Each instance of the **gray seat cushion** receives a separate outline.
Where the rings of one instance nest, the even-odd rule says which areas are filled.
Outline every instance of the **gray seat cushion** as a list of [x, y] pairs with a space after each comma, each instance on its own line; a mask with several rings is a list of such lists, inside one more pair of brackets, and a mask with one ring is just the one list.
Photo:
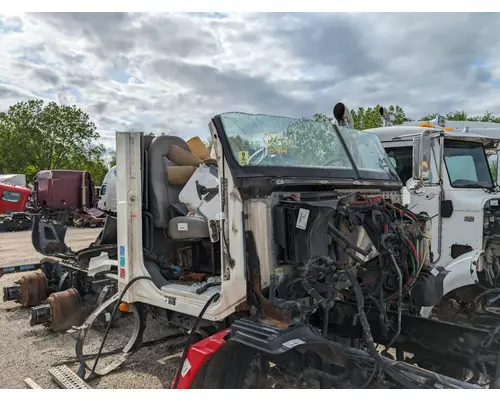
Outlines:
[[169, 221], [168, 234], [172, 239], [181, 240], [191, 240], [209, 238], [209, 230], [207, 220], [202, 217], [196, 216], [182, 216], [173, 218]]
[[168, 135], [165, 136], [158, 136], [153, 139], [149, 147], [148, 153], [149, 169], [149, 203], [150, 211], [153, 216], [155, 227], [166, 229], [170, 218], [169, 209], [170, 205], [179, 203], [178, 196], [184, 185], [169, 184], [168, 173], [168, 167], [176, 165], [167, 157], [172, 147], [176, 146], [189, 152], [189, 148], [186, 142], [182, 138]]

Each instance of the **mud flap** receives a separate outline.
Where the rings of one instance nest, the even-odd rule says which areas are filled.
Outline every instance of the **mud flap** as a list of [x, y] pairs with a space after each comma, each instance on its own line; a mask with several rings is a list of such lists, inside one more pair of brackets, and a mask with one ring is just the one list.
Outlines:
[[50, 256], [58, 254], [72, 254], [71, 250], [65, 243], [65, 238], [67, 227], [61, 224], [45, 222], [41, 220], [40, 216], [33, 216], [32, 237], [32, 245], [36, 251], [46, 256]]
[[269, 325], [254, 322], [249, 319], [243, 318], [234, 322], [231, 327], [231, 337], [228, 341], [234, 341], [245, 345], [268, 354], [276, 355], [283, 354], [293, 349], [302, 351], [309, 350], [316, 352], [329, 362], [338, 366], [345, 366], [345, 358], [332, 347], [329, 341], [316, 332], [309, 326], [305, 324], [299, 324], [284, 328], [279, 328]]

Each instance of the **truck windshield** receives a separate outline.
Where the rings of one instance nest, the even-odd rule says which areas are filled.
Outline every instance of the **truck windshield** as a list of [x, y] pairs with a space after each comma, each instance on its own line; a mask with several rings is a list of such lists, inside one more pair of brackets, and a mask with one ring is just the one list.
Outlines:
[[486, 155], [482, 144], [473, 142], [452, 140], [445, 140], [444, 149], [444, 158], [451, 186], [458, 188], [493, 188], [493, 182]]
[[377, 136], [367, 133], [339, 127], [341, 138], [332, 124], [327, 122], [318, 122], [306, 119], [296, 119], [284, 117], [238, 113], [224, 113], [220, 117], [234, 157], [241, 166], [286, 167], [345, 170], [355, 171], [349, 156], [349, 150], [361, 178], [372, 179], [399, 180], [395, 171]]

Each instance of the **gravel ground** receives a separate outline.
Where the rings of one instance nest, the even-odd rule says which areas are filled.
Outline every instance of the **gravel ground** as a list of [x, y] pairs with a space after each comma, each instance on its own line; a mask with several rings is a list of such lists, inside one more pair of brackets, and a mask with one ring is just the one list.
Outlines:
[[[53, 364], [75, 357], [75, 341], [69, 334], [53, 332], [42, 326], [30, 327], [28, 320], [28, 311], [13, 302], [0, 302], [0, 388], [24, 388], [24, 379], [29, 377], [44, 388], [57, 388], [47, 371]], [[172, 353], [172, 347], [165, 343], [141, 349], [129, 358], [121, 369], [104, 377], [90, 382], [91, 387], [102, 389], [109, 388], [168, 388], [180, 358], [172, 358], [166, 361], [161, 360]], [[4, 266], [38, 262], [43, 257], [32, 249], [30, 232], [0, 233], [0, 266]], [[103, 352], [122, 347], [128, 341], [132, 326], [132, 318], [126, 317], [118, 320], [118, 327], [111, 330]], [[68, 229], [66, 242], [74, 250], [87, 247], [97, 236], [99, 229]], [[173, 333], [171, 329], [165, 327], [155, 321], [149, 321], [143, 340], [157, 339]], [[84, 354], [97, 353], [103, 334], [103, 329], [93, 329], [87, 338]], [[6, 275], [0, 278], [0, 291], [21, 277], [22, 273]], [[110, 356], [102, 359], [103, 366], [117, 356]], [[76, 372], [76, 363], [68, 364]], [[177, 349], [183, 344], [177, 341]]]

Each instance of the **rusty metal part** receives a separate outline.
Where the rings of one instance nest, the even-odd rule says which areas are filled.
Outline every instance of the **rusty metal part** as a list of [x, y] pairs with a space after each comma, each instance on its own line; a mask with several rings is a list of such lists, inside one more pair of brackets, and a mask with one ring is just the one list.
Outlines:
[[76, 289], [72, 288], [64, 291], [51, 294], [44, 304], [32, 308], [30, 312], [30, 324], [33, 325], [45, 324], [54, 331], [63, 331], [80, 324], [82, 319], [82, 303], [80, 295]]
[[202, 273], [191, 273], [184, 275], [179, 278], [180, 281], [192, 281], [201, 282], [205, 280], [208, 276], [208, 274]]
[[262, 311], [266, 318], [266, 323], [279, 327], [291, 324], [291, 312], [283, 312], [275, 310], [270, 301], [262, 295], [261, 284], [261, 278], [260, 269], [250, 269], [249, 273], [250, 277], [250, 282], [252, 291], [255, 296]]
[[81, 298], [77, 290], [72, 288], [65, 291], [53, 293], [47, 300], [48, 304], [50, 304], [52, 312], [51, 325], [52, 330], [57, 331], [66, 330], [81, 323], [82, 315], [82, 303]]
[[17, 300], [22, 306], [27, 307], [31, 307], [36, 306], [42, 303], [47, 297], [47, 279], [45, 275], [42, 271], [38, 270], [24, 275], [16, 282], [20, 287], [20, 294]]

